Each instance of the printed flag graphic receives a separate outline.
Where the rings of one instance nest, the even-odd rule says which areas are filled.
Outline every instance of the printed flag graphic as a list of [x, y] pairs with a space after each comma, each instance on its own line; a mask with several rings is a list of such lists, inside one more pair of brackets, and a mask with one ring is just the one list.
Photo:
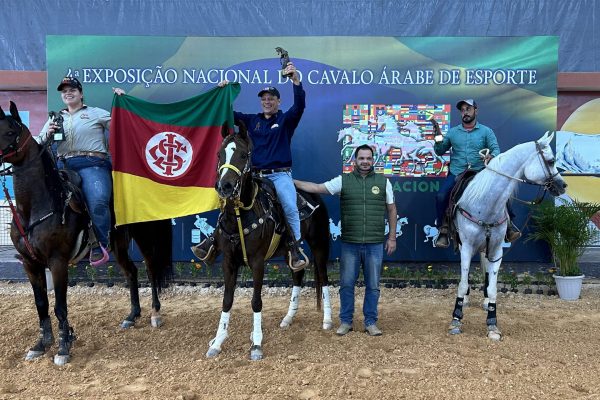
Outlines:
[[233, 128], [233, 102], [240, 91], [240, 84], [233, 83], [221, 88], [215, 88], [203, 94], [180, 102], [168, 104], [154, 104], [129, 95], [114, 96], [110, 132], [110, 148], [113, 164], [114, 205], [117, 225], [172, 218], [209, 211], [218, 207], [218, 197], [215, 189], [217, 153], [222, 141], [221, 130], [223, 125]]

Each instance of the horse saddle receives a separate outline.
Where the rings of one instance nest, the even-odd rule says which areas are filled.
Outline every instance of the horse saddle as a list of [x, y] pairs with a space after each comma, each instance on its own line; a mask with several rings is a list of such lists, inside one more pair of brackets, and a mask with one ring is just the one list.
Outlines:
[[62, 181], [63, 186], [67, 193], [67, 205], [75, 212], [79, 214], [86, 212], [85, 200], [81, 188], [82, 180], [80, 176], [77, 172], [67, 169], [59, 169], [59, 175]]
[[454, 250], [457, 251], [460, 241], [458, 233], [454, 224], [454, 218], [457, 208], [457, 204], [464, 191], [473, 178], [479, 171], [468, 169], [456, 177], [455, 184], [451, 192], [448, 208], [446, 209], [445, 220], [446, 224], [449, 228], [449, 237], [454, 238]]
[[[314, 196], [309, 193], [297, 190], [297, 209], [298, 207], [300, 222], [310, 217], [319, 206], [317, 201]], [[255, 177], [255, 179], [259, 184], [275, 201], [279, 202], [276, 192], [275, 187], [272, 181], [266, 178], [260, 177]]]

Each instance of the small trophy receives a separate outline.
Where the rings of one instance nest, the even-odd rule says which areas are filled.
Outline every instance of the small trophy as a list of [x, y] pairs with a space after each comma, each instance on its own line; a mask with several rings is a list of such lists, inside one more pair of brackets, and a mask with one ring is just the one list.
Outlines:
[[64, 129], [63, 124], [64, 120], [61, 114], [53, 111], [49, 111], [49, 117], [52, 118], [52, 122], [57, 125], [57, 128], [55, 129], [53, 137], [54, 141], [63, 141], [64, 139]]
[[282, 72], [281, 72], [283, 76], [292, 77], [293, 73], [285, 74], [283, 72], [287, 66], [290, 61], [288, 54], [288, 52], [284, 49], [280, 47], [276, 47], [275, 49], [278, 54], [279, 56], [280, 54], [280, 61], [282, 68]]

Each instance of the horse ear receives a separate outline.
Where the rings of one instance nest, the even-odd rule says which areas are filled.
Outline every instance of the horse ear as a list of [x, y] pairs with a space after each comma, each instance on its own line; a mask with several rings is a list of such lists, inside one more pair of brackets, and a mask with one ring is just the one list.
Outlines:
[[16, 104], [14, 102], [10, 101], [10, 108], [9, 106], [10, 112], [11, 114], [14, 119], [20, 123], [22, 123], [21, 118], [20, 118]]
[[227, 123], [226, 123], [222, 125], [222, 127], [221, 134], [223, 138], [226, 138], [229, 134], [229, 128]]
[[236, 123], [239, 129], [238, 135], [242, 135], [240, 136], [246, 139], [248, 135], [246, 126], [245, 125], [242, 120], [237, 120]]
[[548, 139], [548, 143], [551, 143], [555, 135], [555, 132], [553, 132], [549, 135]]
[[6, 115], [5, 114], [2, 108], [1, 107], [0, 105], [0, 119], [4, 119]]

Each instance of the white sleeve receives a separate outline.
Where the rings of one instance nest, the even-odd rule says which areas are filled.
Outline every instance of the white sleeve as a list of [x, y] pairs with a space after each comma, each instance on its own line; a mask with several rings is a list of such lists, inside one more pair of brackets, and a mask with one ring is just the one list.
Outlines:
[[324, 184], [326, 188], [331, 195], [335, 195], [340, 193], [342, 188], [342, 176], [340, 175], [326, 182], [324, 182]]
[[40, 132], [38, 136], [34, 136], [33, 138], [39, 143], [40, 143], [46, 139], [48, 135], [47, 133], [51, 120], [49, 117], [48, 119], [44, 126]]
[[389, 179], [386, 179], [386, 204], [392, 204], [395, 202], [394, 197], [393, 188]]

